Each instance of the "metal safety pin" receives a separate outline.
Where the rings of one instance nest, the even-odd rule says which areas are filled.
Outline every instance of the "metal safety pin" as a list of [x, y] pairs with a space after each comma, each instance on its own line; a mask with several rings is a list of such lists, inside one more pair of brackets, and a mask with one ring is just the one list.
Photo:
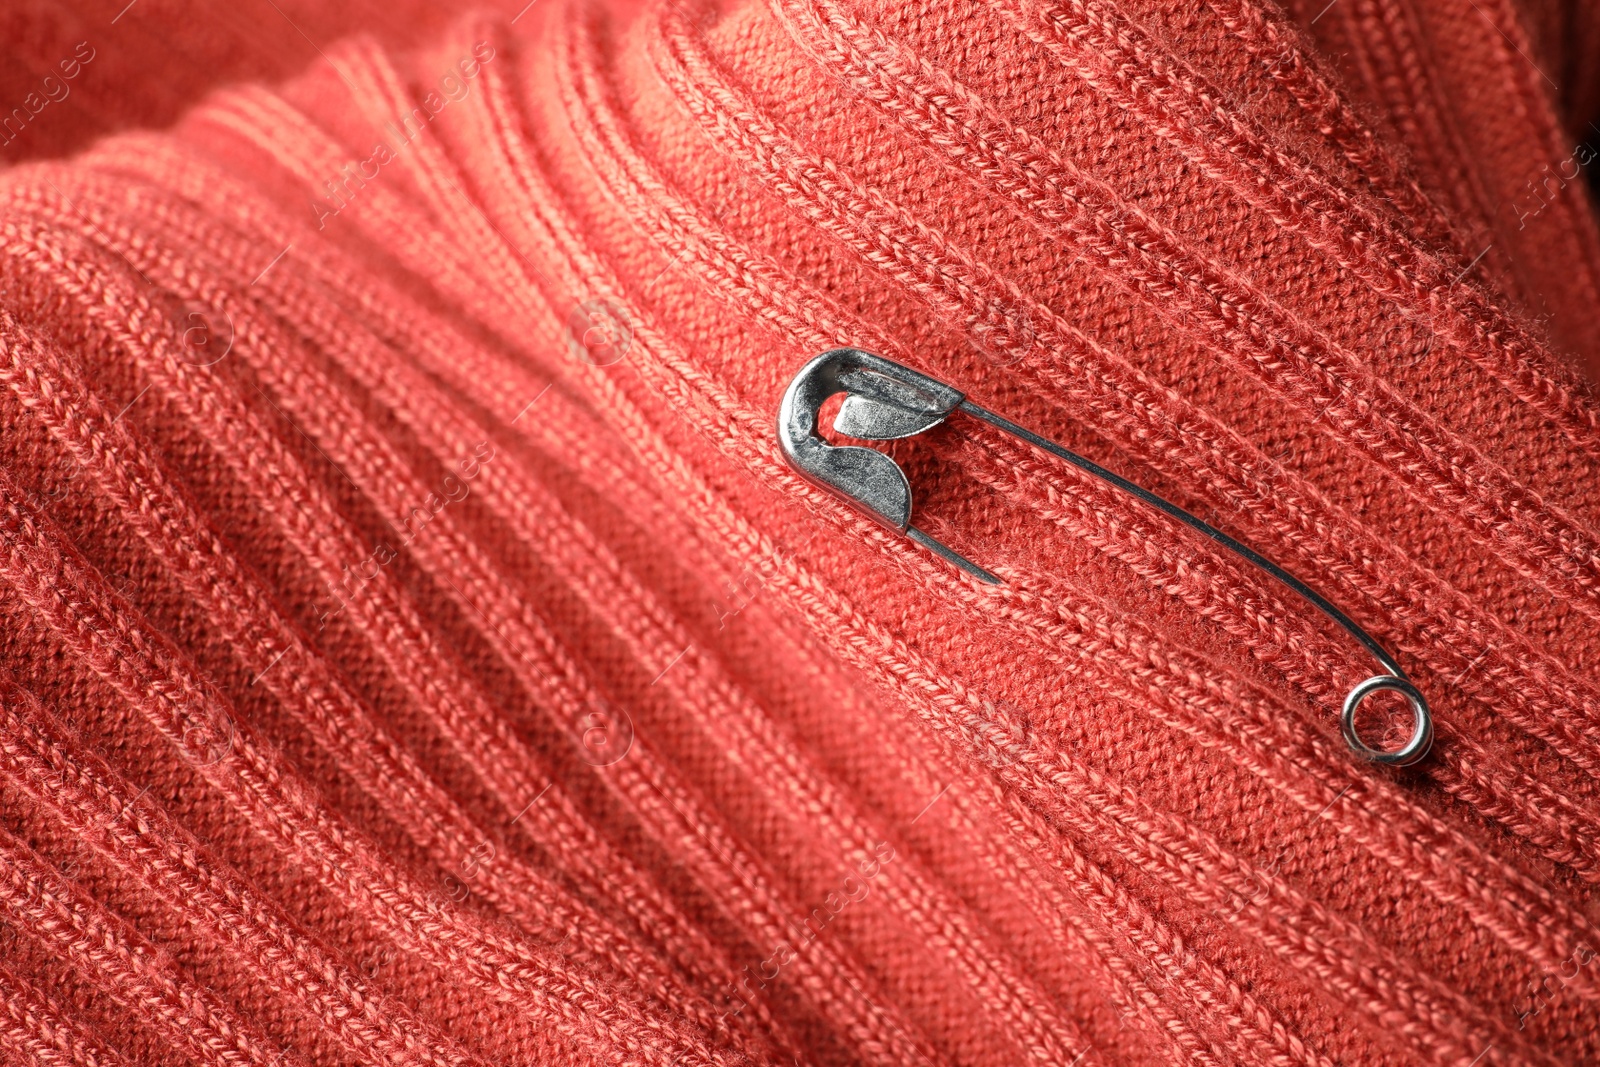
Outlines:
[[[880, 356], [852, 348], [838, 348], [815, 357], [798, 372], [784, 393], [778, 417], [778, 435], [785, 459], [807, 480], [837, 495], [870, 518], [905, 535], [979, 581], [1000, 586], [1004, 581], [911, 524], [912, 496], [909, 481], [895, 459], [868, 447], [831, 445], [816, 432], [820, 409], [832, 395], [847, 394], [833, 425], [837, 432], [858, 439], [885, 441], [911, 437], [938, 425], [957, 409], [986, 422], [1134, 496], [1211, 539], [1277, 579], [1361, 643], [1387, 671], [1358, 683], [1346, 696], [1341, 717], [1342, 734], [1353, 751], [1370, 761], [1395, 766], [1411, 765], [1426, 757], [1434, 737], [1429, 704], [1392, 656], [1377, 641], [1324, 597], [1254, 550], [1170, 502], [1087, 459], [976, 404], [954, 387]], [[1392, 752], [1369, 747], [1358, 735], [1354, 719], [1363, 700], [1383, 689], [1400, 693], [1412, 708], [1415, 726], [1409, 742]]]

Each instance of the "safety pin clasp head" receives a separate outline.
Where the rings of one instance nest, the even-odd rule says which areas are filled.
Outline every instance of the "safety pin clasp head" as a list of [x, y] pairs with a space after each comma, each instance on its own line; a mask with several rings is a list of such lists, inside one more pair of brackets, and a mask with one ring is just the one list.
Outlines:
[[883, 453], [865, 447], [832, 445], [820, 436], [817, 428], [822, 405], [835, 394], [848, 394], [833, 425], [838, 432], [865, 440], [890, 440], [913, 436], [941, 423], [961, 402], [965, 394], [943, 383], [884, 358], [851, 347], [827, 351], [808, 362], [791, 381], [783, 396], [778, 419], [779, 442], [786, 459], [802, 476], [840, 496], [866, 515], [901, 533], [910, 527], [912, 494], [908, 480], [896, 461]]
[[898, 463], [888, 455], [866, 447], [833, 445], [817, 433], [821, 407], [835, 394], [847, 394], [833, 425], [838, 432], [858, 439], [886, 441], [914, 436], [939, 424], [964, 401], [965, 393], [896, 362], [855, 348], [839, 348], [822, 353], [807, 363], [792, 379], [780, 404], [777, 429], [780, 447], [787, 462], [808, 481], [839, 496], [857, 510], [890, 529], [905, 534], [983, 582], [1000, 585], [1000, 579], [912, 526], [912, 487]]

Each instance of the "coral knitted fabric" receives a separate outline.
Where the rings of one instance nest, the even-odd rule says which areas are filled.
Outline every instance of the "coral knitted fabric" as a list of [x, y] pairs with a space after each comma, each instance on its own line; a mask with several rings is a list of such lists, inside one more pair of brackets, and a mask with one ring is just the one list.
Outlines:
[[[90, 135], [183, 109], [148, 87], [91, 121], [37, 112], [0, 184], [0, 1045], [6, 1064], [569, 1065], [1572, 1064], [1599, 1058], [1600, 873], [1600, 404], [1580, 368], [1600, 368], [1600, 236], [1583, 186], [1596, 153], [1581, 140], [1597, 95], [1578, 60], [1600, 19], [1560, 5], [1345, 0], [1286, 13], [1260, 0], [1120, 0], [540, 2], [447, 22], [436, 4], [403, 33], [315, 42], [325, 55], [291, 81], [222, 88], [163, 131]], [[916, 487], [918, 524], [1006, 580], [982, 587], [791, 474], [774, 441], [778, 396], [810, 355], [847, 343], [930, 372], [1239, 536], [1331, 598], [1394, 652], [1432, 702], [1439, 738], [1427, 762], [1395, 772], [1353, 758], [1337, 728], [1344, 692], [1375, 669], [1363, 649], [1278, 585], [1158, 514], [966, 417], [891, 448]], [[185, 84], [270, 74], [238, 59]], [[58, 38], [41, 33], [15, 45], [49, 68]], [[166, 6], [140, 32], [180, 32], [184, 8]]]

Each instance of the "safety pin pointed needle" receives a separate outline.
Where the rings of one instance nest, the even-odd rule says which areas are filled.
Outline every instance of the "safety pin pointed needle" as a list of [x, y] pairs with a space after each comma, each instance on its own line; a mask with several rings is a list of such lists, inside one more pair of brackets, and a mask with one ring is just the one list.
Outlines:
[[910, 539], [928, 549], [966, 573], [988, 585], [1004, 585], [1003, 580], [942, 543], [917, 527], [908, 525], [904, 531]]
[[[1272, 576], [1346, 631], [1376, 658], [1387, 673], [1366, 679], [1348, 692], [1341, 715], [1342, 734], [1354, 752], [1374, 762], [1403, 767], [1422, 760], [1431, 747], [1434, 732], [1428, 703], [1397, 662], [1375, 639], [1320, 594], [1251, 548], [1172, 503], [1078, 454], [966, 399], [961, 391], [894, 361], [851, 347], [824, 352], [802, 367], [786, 389], [778, 415], [779, 444], [787, 461], [807, 480], [839, 496], [872, 519], [903, 534], [976, 579], [992, 585], [1004, 585], [1001, 579], [911, 524], [912, 496], [908, 479], [893, 458], [872, 448], [831, 445], [817, 433], [821, 405], [837, 393], [846, 395], [834, 423], [835, 431], [858, 439], [884, 441], [911, 437], [935, 426], [959, 409], [1132, 495], [1219, 544]], [[1355, 716], [1364, 699], [1384, 689], [1402, 694], [1412, 709], [1415, 724], [1409, 742], [1393, 753], [1368, 746], [1356, 733]]]

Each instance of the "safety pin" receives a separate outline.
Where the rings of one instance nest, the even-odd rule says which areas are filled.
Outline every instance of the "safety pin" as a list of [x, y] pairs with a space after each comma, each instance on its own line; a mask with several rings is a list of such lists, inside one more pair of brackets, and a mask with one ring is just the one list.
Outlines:
[[[807, 480], [835, 494], [872, 519], [903, 534], [981, 582], [1002, 586], [1004, 581], [911, 524], [912, 496], [909, 481], [894, 458], [866, 447], [832, 445], [817, 434], [820, 407], [834, 394], [847, 394], [833, 425], [838, 433], [859, 439], [885, 441], [910, 437], [930, 429], [958, 410], [984, 421], [1132, 495], [1213, 540], [1277, 579], [1361, 643], [1388, 672], [1362, 681], [1347, 693], [1341, 717], [1342, 734], [1352, 750], [1369, 761], [1403, 767], [1425, 758], [1434, 738], [1429, 704], [1393, 657], [1370, 635], [1320, 594], [1246, 545], [1168, 501], [1097, 464], [967, 399], [960, 390], [891, 360], [854, 348], [837, 348], [813, 358], [796, 374], [783, 395], [778, 418], [779, 441], [786, 460]], [[1356, 732], [1355, 716], [1363, 700], [1382, 689], [1401, 693], [1412, 709], [1415, 725], [1410, 741], [1393, 753], [1368, 746]]]

